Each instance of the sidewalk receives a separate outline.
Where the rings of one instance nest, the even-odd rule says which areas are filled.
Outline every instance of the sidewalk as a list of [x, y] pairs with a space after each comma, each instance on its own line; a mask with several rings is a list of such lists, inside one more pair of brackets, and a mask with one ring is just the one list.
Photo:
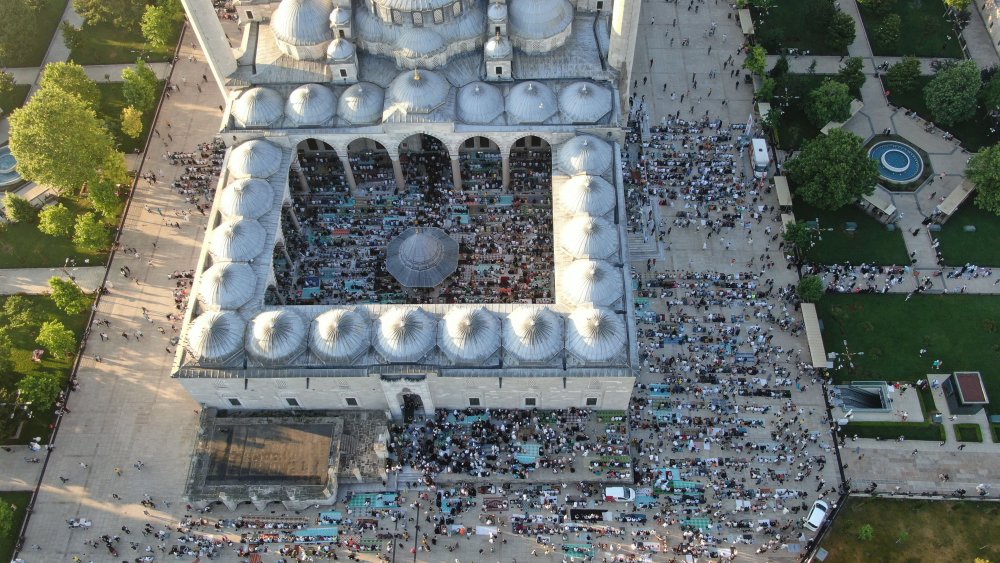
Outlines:
[[48, 280], [53, 277], [68, 279], [72, 278], [85, 292], [92, 292], [103, 282], [105, 270], [104, 266], [89, 266], [89, 267], [0, 269], [0, 295], [29, 294], [43, 294], [49, 292]]

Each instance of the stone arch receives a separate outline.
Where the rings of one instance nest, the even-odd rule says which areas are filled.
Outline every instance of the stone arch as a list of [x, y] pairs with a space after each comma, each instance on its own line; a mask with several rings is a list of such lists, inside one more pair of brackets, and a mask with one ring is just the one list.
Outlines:
[[514, 192], [530, 192], [551, 193], [552, 171], [552, 149], [550, 143], [543, 138], [535, 135], [528, 135], [519, 138], [511, 145], [509, 156], [510, 180], [509, 189]]
[[496, 142], [486, 136], [475, 136], [468, 138], [459, 145], [457, 152], [459, 159], [462, 182], [462, 189], [475, 191], [488, 190], [498, 190], [503, 188], [502, 149]]
[[320, 139], [312, 138], [307, 138], [297, 143], [290, 170], [289, 183], [290, 191], [295, 195], [307, 194], [320, 195], [345, 195], [350, 193], [351, 187], [343, 160], [344, 155], [339, 153], [334, 147]]
[[358, 192], [363, 193], [383, 192], [392, 193], [397, 189], [392, 157], [384, 145], [376, 140], [365, 137], [360, 137], [351, 141], [347, 146], [347, 154]]
[[437, 137], [423, 132], [415, 133], [404, 139], [398, 144], [399, 160], [406, 191], [416, 193], [423, 193], [426, 198], [436, 198], [444, 191], [453, 189], [456, 178], [457, 162], [452, 167], [452, 158], [446, 144]]

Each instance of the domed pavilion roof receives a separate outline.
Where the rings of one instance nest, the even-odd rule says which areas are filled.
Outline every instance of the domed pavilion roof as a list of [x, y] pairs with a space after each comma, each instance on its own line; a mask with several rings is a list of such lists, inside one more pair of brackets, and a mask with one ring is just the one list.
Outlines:
[[241, 217], [234, 220], [225, 222], [213, 229], [209, 241], [209, 252], [216, 261], [224, 261], [243, 262], [248, 261], [262, 254], [265, 250], [266, 233], [262, 225], [255, 219]]
[[325, 124], [334, 117], [336, 110], [336, 98], [333, 92], [327, 87], [317, 84], [305, 84], [292, 91], [285, 106], [285, 113], [297, 126], [315, 126]]
[[371, 329], [369, 321], [365, 315], [346, 309], [333, 309], [318, 316], [312, 322], [309, 337], [309, 346], [313, 353], [323, 361], [334, 363], [351, 361], [365, 352], [371, 344]]
[[293, 360], [305, 349], [307, 327], [301, 316], [290, 310], [282, 310], [262, 312], [253, 318], [250, 322], [246, 337], [246, 346], [247, 350], [253, 358], [266, 365], [274, 366], [287, 364]]
[[418, 362], [432, 350], [436, 343], [436, 322], [422, 308], [395, 307], [380, 315], [375, 341], [376, 350], [389, 362]]
[[350, 26], [352, 13], [350, 7], [335, 6], [329, 16], [329, 24], [331, 28], [337, 28]]
[[233, 102], [231, 113], [238, 126], [243, 127], [266, 127], [273, 124], [282, 117], [284, 102], [282, 96], [270, 88], [254, 87], [245, 91]]
[[381, 87], [369, 82], [362, 82], [348, 87], [339, 97], [337, 112], [340, 117], [354, 125], [364, 125], [379, 122], [382, 116], [384, 97], [384, 93]]
[[560, 273], [560, 284], [565, 295], [571, 303], [578, 305], [588, 303], [592, 303], [598, 306], [609, 306], [621, 298], [623, 294], [622, 276], [619, 271], [603, 260], [596, 260], [583, 259], [574, 261]]
[[251, 300], [256, 288], [257, 278], [251, 267], [246, 263], [222, 262], [213, 265], [201, 274], [198, 295], [201, 301], [207, 306], [223, 309], [237, 309]]
[[512, 50], [512, 46], [510, 42], [507, 38], [498, 35], [490, 38], [486, 43], [484, 49], [485, 54], [488, 58], [499, 59], [504, 59], [510, 57]]
[[500, 322], [493, 313], [481, 307], [476, 308], [452, 308], [440, 322], [440, 347], [449, 358], [458, 363], [482, 363], [495, 353], [500, 347]]
[[574, 13], [572, 5], [566, 0], [510, 0], [508, 9], [512, 37], [530, 40], [539, 40], [554, 36], [562, 32], [572, 24]]
[[624, 323], [621, 318], [608, 309], [585, 306], [576, 309], [569, 317], [569, 322], [567, 326], [566, 347], [569, 352], [578, 358], [585, 361], [608, 361], [623, 352], [626, 340], [626, 332]]
[[561, 247], [575, 258], [586, 258], [607, 259], [616, 253], [619, 247], [618, 234], [614, 225], [602, 218], [581, 214], [574, 217], [563, 226], [560, 239]]
[[549, 309], [544, 307], [523, 307], [513, 310], [503, 321], [503, 345], [505, 350], [520, 361], [540, 362], [550, 360], [563, 350], [563, 320]]
[[508, 11], [506, 5], [499, 2], [494, 2], [489, 5], [487, 12], [489, 20], [494, 21], [503, 21], [507, 17]]
[[339, 38], [334, 39], [327, 48], [326, 54], [328, 59], [332, 61], [343, 61], [349, 59], [355, 54], [356, 50], [354, 44], [348, 39], [337, 37]]
[[243, 339], [246, 323], [237, 313], [230, 311], [204, 313], [196, 318], [188, 327], [186, 338], [186, 348], [199, 364], [221, 363], [233, 357], [243, 351]]
[[612, 94], [608, 89], [590, 82], [580, 81], [569, 85], [561, 90], [559, 94], [559, 109], [571, 122], [580, 123], [595, 123], [612, 110]]
[[331, 0], [282, 0], [280, 4], [271, 15], [270, 26], [277, 40], [291, 45], [300, 46], [318, 45], [331, 39], [331, 31], [329, 25], [329, 19], [333, 8]]
[[411, 227], [390, 241], [387, 247], [386, 268], [403, 287], [435, 287], [457, 270], [458, 254], [458, 243], [442, 230], [435, 227]]
[[558, 161], [561, 169], [569, 175], [582, 174], [601, 175], [609, 169], [613, 161], [613, 151], [610, 145], [604, 141], [592, 135], [577, 135], [562, 145], [558, 153]]
[[462, 87], [459, 91], [457, 97], [457, 111], [460, 119], [468, 123], [482, 124], [491, 122], [498, 118], [504, 111], [504, 99], [502, 93], [496, 86], [483, 82], [472, 82]]
[[390, 105], [398, 108], [406, 113], [427, 114], [439, 107], [446, 101], [450, 88], [448, 81], [441, 75], [433, 71], [425, 70], [416, 70], [402, 72], [391, 82], [387, 90]]
[[616, 194], [613, 186], [601, 177], [583, 174], [572, 177], [563, 184], [559, 191], [559, 203], [567, 211], [573, 213], [585, 213], [597, 216], [602, 216], [613, 210], [616, 204]]
[[234, 181], [227, 185], [221, 192], [219, 196], [219, 210], [225, 217], [244, 217], [252, 219], [258, 219], [272, 209], [274, 201], [274, 192], [269, 183], [265, 180], [254, 178], [243, 178]]
[[267, 178], [278, 172], [282, 162], [282, 150], [276, 144], [260, 139], [255, 139], [240, 144], [229, 153], [228, 170], [234, 176], [240, 178], [248, 177]]
[[556, 94], [547, 86], [537, 81], [525, 81], [517, 84], [511, 88], [507, 96], [506, 105], [506, 112], [520, 123], [542, 123], [556, 113], [558, 109]]

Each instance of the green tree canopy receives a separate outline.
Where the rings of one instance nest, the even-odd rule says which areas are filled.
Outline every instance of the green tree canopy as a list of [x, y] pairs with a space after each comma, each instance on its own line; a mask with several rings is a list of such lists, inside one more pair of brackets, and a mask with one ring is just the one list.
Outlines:
[[874, 34], [877, 43], [884, 46], [889, 47], [895, 46], [899, 42], [902, 23], [900, 16], [897, 14], [890, 14], [882, 19], [880, 23], [875, 26]]
[[859, 92], [866, 79], [863, 70], [863, 60], [859, 57], [850, 57], [844, 62], [844, 66], [841, 68], [836, 76], [836, 80], [848, 86], [849, 91], [854, 95]]
[[981, 102], [986, 109], [991, 112], [1000, 110], [1000, 72], [993, 75], [985, 84], [982, 89], [979, 96]]
[[858, 4], [865, 8], [868, 12], [878, 16], [884, 16], [890, 12], [896, 4], [897, 0], [858, 0]]
[[133, 107], [143, 112], [152, 109], [156, 104], [157, 99], [158, 79], [154, 71], [140, 58], [134, 68], [128, 67], [122, 71], [123, 84], [122, 93], [128, 105]]
[[818, 129], [830, 122], [844, 122], [850, 117], [850, 106], [852, 99], [847, 85], [832, 79], [825, 79], [822, 84], [810, 92], [806, 112], [808, 118]]
[[38, 227], [39, 231], [50, 236], [63, 237], [67, 237], [72, 233], [75, 221], [75, 215], [73, 211], [61, 203], [43, 208], [39, 214], [39, 222]]
[[927, 106], [936, 121], [947, 126], [969, 119], [975, 114], [978, 95], [982, 86], [980, 71], [973, 60], [968, 60], [947, 67], [938, 72], [935, 77], [924, 89], [924, 98]]
[[72, 281], [63, 279], [58, 277], [51, 277], [48, 283], [51, 289], [51, 297], [56, 306], [67, 314], [74, 315], [84, 312], [91, 306], [91, 298], [85, 294], [79, 286]]
[[[19, 295], [14, 295], [8, 297], [3, 306], [1, 321], [5, 328], [15, 329], [36, 326], [39, 322], [39, 310], [31, 300], [26, 297]], [[3, 334], [0, 338], [0, 344], [4, 344], [10, 347], [9, 336]]]
[[72, 331], [65, 327], [62, 322], [55, 320], [50, 320], [43, 323], [40, 328], [39, 333], [36, 339], [36, 343], [42, 346], [55, 356], [68, 356], [72, 355], [76, 348], [77, 344], [76, 338]]
[[68, 21], [64, 21], [60, 23], [59, 27], [63, 35], [63, 41], [65, 46], [71, 51], [81, 48], [84, 42], [84, 34], [81, 28], [74, 25]]
[[743, 64], [743, 68], [748, 70], [757, 75], [764, 75], [766, 64], [766, 50], [761, 45], [755, 45], [749, 51]]
[[872, 194], [878, 178], [877, 166], [863, 148], [863, 140], [855, 134], [840, 128], [830, 130], [828, 134], [808, 141], [798, 155], [786, 163], [785, 168], [791, 180], [796, 186], [795, 194], [816, 207], [833, 210], [854, 202], [863, 195]]
[[0, 67], [10, 67], [23, 64], [23, 59], [28, 55], [31, 39], [37, 32], [36, 24], [38, 11], [31, 3], [13, 0], [0, 1], [0, 22], [4, 22], [0, 27]]
[[0, 537], [10, 537], [14, 530], [15, 506], [10, 503], [0, 501]]
[[1000, 144], [989, 147], [974, 155], [968, 163], [966, 171], [966, 178], [976, 186], [976, 195], [975, 202], [978, 207], [996, 214], [1000, 216]]
[[[17, 384], [21, 402], [30, 403], [36, 408], [47, 408], [55, 402], [61, 389], [62, 380], [59, 374], [51, 371], [33, 371], [24, 376]], [[42, 345], [51, 351], [47, 345]]]
[[885, 76], [886, 85], [892, 91], [896, 91], [903, 93], [912, 91], [916, 86], [921, 73], [921, 65], [919, 59], [911, 55], [904, 58], [890, 67]]
[[56, 62], [47, 64], [42, 71], [40, 82], [40, 89], [58, 89], [78, 96], [92, 108], [96, 109], [100, 101], [100, 92], [95, 82], [88, 77], [84, 68], [74, 62]]
[[144, 11], [146, 3], [142, 1], [130, 0], [74, 0], [74, 7], [77, 13], [84, 18], [88, 24], [103, 23], [113, 23], [117, 26], [128, 29], [137, 29]]
[[971, 3], [971, 0], [944, 0], [945, 5], [950, 8], [958, 11], [962, 11], [966, 10]]
[[797, 286], [797, 293], [799, 297], [803, 302], [812, 303], [818, 302], [824, 295], [824, 286], [822, 278], [812, 275], [802, 277]]
[[90, 212], [79, 216], [76, 221], [75, 227], [74, 242], [82, 247], [93, 250], [101, 250], [107, 247], [109, 243], [109, 232], [106, 226], [96, 213]]
[[154, 47], [166, 47], [176, 40], [177, 32], [180, 24], [184, 19], [184, 13], [183, 8], [178, 0], [164, 0], [157, 4], [146, 6], [141, 22], [141, 29], [146, 40]]
[[13, 192], [5, 192], [3, 200], [4, 213], [10, 223], [30, 223], [35, 221], [39, 211], [26, 199]]
[[88, 196], [95, 209], [107, 218], [112, 218], [117, 217], [122, 205], [122, 198], [120, 194], [124, 188], [119, 184], [104, 179], [90, 186]]
[[854, 20], [848, 15], [841, 11], [837, 11], [830, 20], [829, 25], [826, 31], [827, 37], [827, 43], [830, 48], [836, 51], [843, 52], [853, 43], [856, 37], [856, 30]]
[[141, 111], [131, 106], [128, 106], [122, 109], [121, 126], [122, 132], [132, 138], [137, 139], [142, 135], [143, 130], [142, 115]]
[[0, 96], [11, 92], [16, 85], [16, 81], [14, 77], [11, 73], [4, 71], [0, 70]]
[[804, 255], [812, 246], [815, 235], [815, 230], [809, 227], [805, 221], [798, 221], [785, 226], [783, 234], [783, 239], [787, 246], [791, 247], [792, 250], [800, 256]]

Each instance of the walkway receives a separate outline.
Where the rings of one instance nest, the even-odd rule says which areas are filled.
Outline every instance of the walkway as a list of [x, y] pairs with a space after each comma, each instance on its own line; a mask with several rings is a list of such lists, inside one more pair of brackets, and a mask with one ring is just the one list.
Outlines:
[[102, 283], [106, 270], [105, 266], [89, 266], [91, 267], [0, 269], [0, 295], [29, 294], [41, 294], [48, 293], [49, 289], [48, 280], [53, 277], [58, 277], [64, 279], [73, 279], [81, 289], [89, 293], [95, 291]]

